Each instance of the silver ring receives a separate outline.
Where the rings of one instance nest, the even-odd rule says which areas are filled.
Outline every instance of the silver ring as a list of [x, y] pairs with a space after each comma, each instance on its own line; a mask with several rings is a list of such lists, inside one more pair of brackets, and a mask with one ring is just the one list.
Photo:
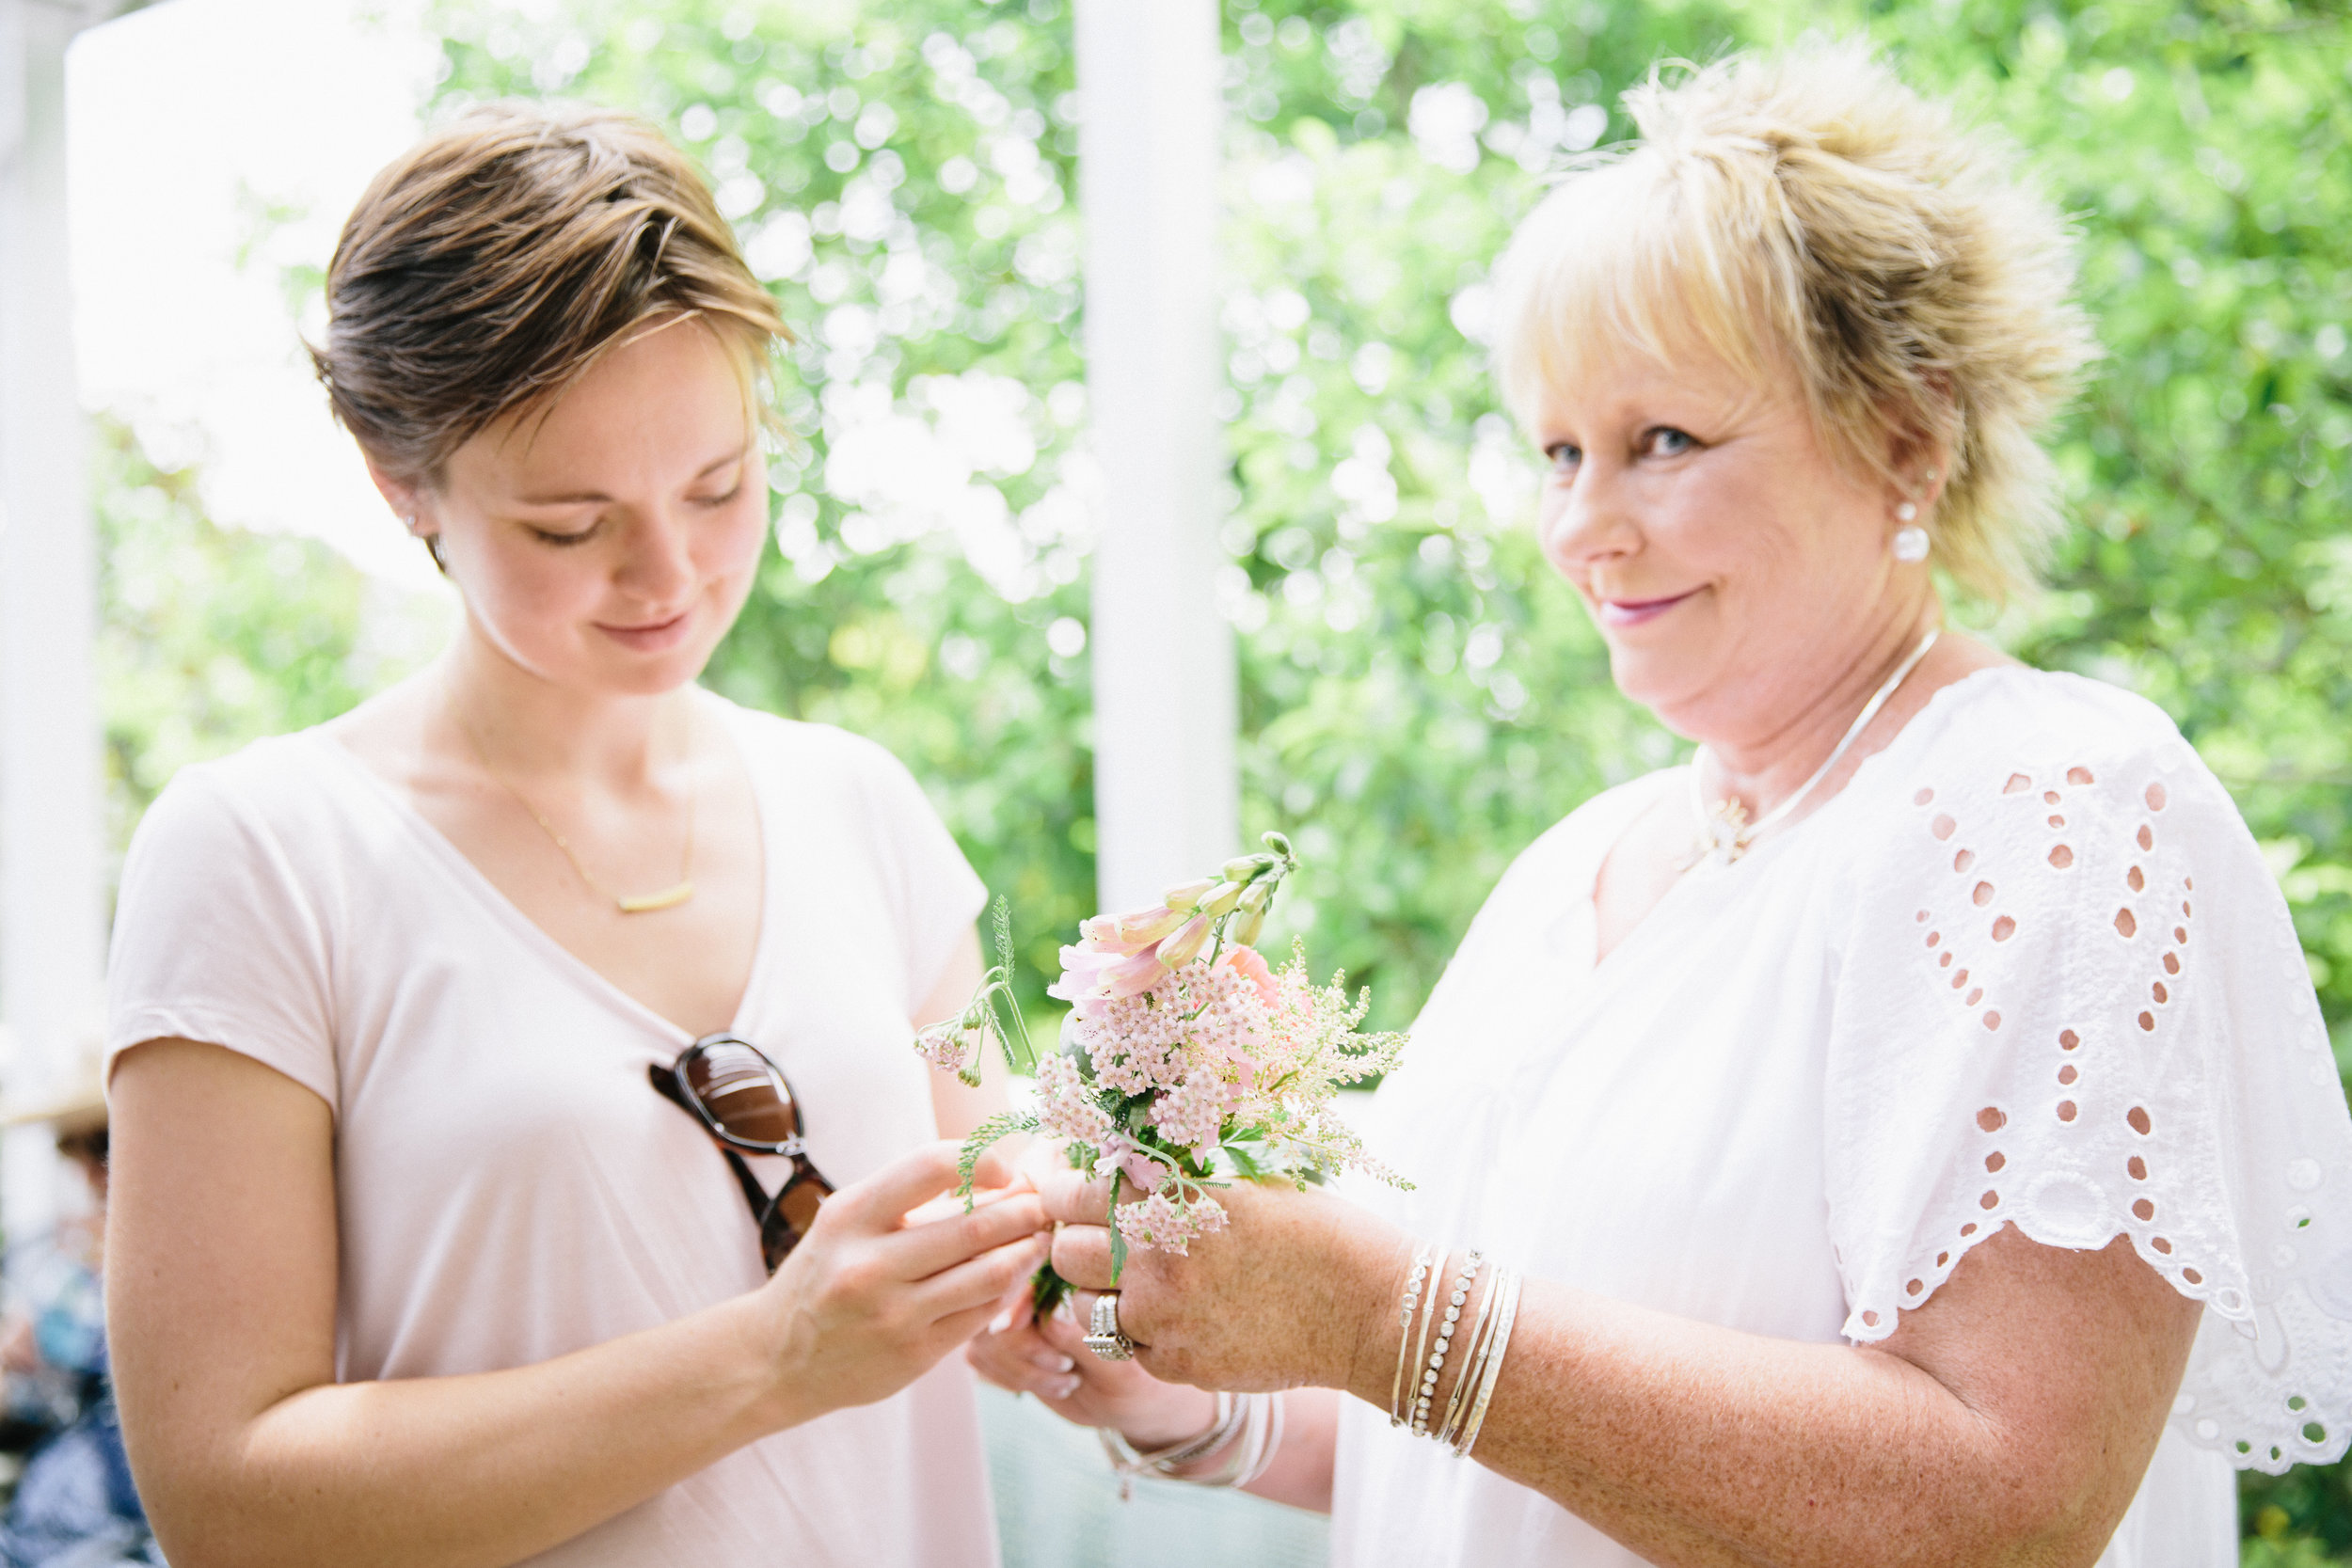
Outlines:
[[1096, 1296], [1091, 1314], [1090, 1331], [1084, 1338], [1083, 1343], [1098, 1358], [1106, 1361], [1123, 1361], [1133, 1359], [1136, 1345], [1120, 1330], [1118, 1318], [1118, 1292], [1106, 1291]]

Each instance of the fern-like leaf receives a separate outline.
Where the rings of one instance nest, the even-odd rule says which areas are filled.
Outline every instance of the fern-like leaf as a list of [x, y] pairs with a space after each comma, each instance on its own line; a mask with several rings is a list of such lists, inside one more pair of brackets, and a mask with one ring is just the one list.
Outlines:
[[966, 1213], [972, 1211], [977, 1164], [989, 1147], [1006, 1137], [1021, 1132], [1037, 1131], [1039, 1119], [1033, 1113], [1007, 1111], [988, 1118], [971, 1132], [961, 1147], [958, 1164], [960, 1181], [956, 1196], [962, 1197]]

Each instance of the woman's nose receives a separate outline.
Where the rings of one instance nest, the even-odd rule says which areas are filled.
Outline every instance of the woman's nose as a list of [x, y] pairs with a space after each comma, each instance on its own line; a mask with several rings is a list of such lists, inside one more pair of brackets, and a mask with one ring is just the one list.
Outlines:
[[1629, 548], [1633, 531], [1621, 483], [1597, 464], [1588, 465], [1568, 481], [1554, 481], [1546, 486], [1538, 510], [1538, 544], [1558, 569], [1566, 570]]
[[627, 592], [652, 604], [668, 606], [684, 596], [695, 579], [689, 519], [666, 508], [644, 515], [632, 532], [631, 545], [615, 582]]

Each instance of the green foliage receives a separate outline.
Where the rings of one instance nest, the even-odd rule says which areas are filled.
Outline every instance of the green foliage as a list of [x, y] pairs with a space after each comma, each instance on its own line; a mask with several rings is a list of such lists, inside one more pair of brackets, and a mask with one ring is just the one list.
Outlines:
[[254, 738], [314, 725], [345, 710], [415, 663], [425, 649], [388, 636], [399, 618], [371, 611], [374, 591], [350, 564], [319, 542], [217, 529], [203, 514], [190, 474], [158, 472], [140, 451], [126, 426], [101, 419], [93, 431], [92, 489], [98, 524], [100, 617], [96, 674], [104, 726], [111, 843], [119, 847], [157, 792], [182, 766], [227, 753]]

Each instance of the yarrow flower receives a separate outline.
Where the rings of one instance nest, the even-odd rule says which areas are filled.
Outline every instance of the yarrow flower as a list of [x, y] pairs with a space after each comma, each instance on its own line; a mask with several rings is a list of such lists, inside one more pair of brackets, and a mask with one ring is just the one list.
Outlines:
[[1131, 1246], [1187, 1255], [1189, 1244], [1202, 1236], [1223, 1230], [1229, 1220], [1223, 1209], [1214, 1198], [1203, 1195], [1181, 1201], [1172, 1199], [1165, 1193], [1155, 1193], [1141, 1201], [1118, 1208], [1116, 1228]]

